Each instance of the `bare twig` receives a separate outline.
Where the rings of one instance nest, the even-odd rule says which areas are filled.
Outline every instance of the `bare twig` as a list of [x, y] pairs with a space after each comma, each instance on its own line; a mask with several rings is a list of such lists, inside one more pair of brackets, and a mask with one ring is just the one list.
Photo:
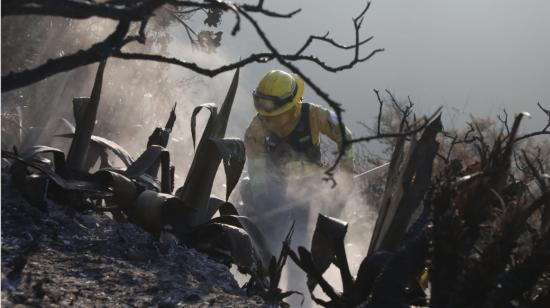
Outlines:
[[449, 133], [443, 132], [443, 136], [446, 138], [452, 139], [451, 140], [448, 150], [447, 148], [447, 153], [444, 155], [437, 153], [437, 156], [441, 158], [445, 163], [449, 163], [450, 162], [450, 158], [452, 154], [452, 152], [454, 148], [457, 144], [461, 143], [461, 140], [459, 140], [458, 135], [450, 135]]
[[402, 132], [394, 133], [384, 133], [376, 135], [370, 136], [361, 137], [350, 140], [348, 141], [352, 143], [363, 142], [368, 142], [373, 140], [389, 138], [396, 138], [409, 136], [421, 131], [425, 128], [430, 121], [431, 120], [436, 117], [434, 117], [433, 116], [429, 118], [425, 118], [420, 125], [413, 129]]
[[382, 115], [383, 102], [380, 97], [379, 92], [379, 91], [375, 89], [372, 91], [374, 91], [377, 97], [377, 99], [379, 103], [379, 110], [377, 120], [377, 126], [376, 133], [379, 134], [380, 134], [381, 117]]
[[183, 19], [182, 17], [177, 14], [174, 13], [173, 16], [184, 28], [191, 44], [193, 48], [195, 47], [196, 43], [196, 39], [193, 38], [192, 35], [196, 38], [197, 37], [197, 33], [189, 26], [187, 24]]
[[299, 55], [303, 53], [311, 44], [314, 40], [317, 40], [326, 42], [340, 49], [342, 49], [347, 50], [356, 48], [368, 42], [374, 38], [375, 37], [371, 36], [363, 40], [356, 45], [357, 44], [345, 45], [341, 44], [330, 38], [328, 38], [329, 33], [328, 31], [325, 35], [321, 36], [312, 35], [308, 38], [304, 44], [295, 54], [295, 55]]
[[508, 114], [506, 110], [507, 109], [503, 109], [504, 118], [502, 118], [500, 114], [497, 115], [497, 119], [501, 122], [506, 130], [506, 131], [509, 136], [510, 132], [510, 131], [508, 123]]

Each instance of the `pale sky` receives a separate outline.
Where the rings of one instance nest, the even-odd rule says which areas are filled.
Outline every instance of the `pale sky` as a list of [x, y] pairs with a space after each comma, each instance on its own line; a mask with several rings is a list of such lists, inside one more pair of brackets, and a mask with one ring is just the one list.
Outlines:
[[[373, 40], [363, 47], [363, 56], [375, 48], [386, 48], [384, 52], [350, 70], [334, 74], [325, 72], [310, 64], [302, 63], [298, 65], [336, 100], [343, 103], [346, 110], [345, 119], [351, 127], [360, 132], [357, 120], [373, 124], [378, 105], [372, 89], [391, 89], [398, 97], [405, 98], [409, 95], [416, 104], [418, 112], [429, 113], [442, 104], [445, 108], [444, 119], [448, 126], [462, 127], [470, 113], [483, 116], [496, 115], [505, 106], [511, 114], [526, 110], [535, 116], [524, 124], [526, 129], [535, 129], [543, 126], [545, 119], [538, 111], [536, 102], [550, 108], [550, 6], [550, 1], [542, 0], [511, 1], [507, 0], [465, 0], [461, 1], [439, 0], [374, 0], [361, 29], [362, 37], [374, 36]], [[365, 1], [301, 1], [266, 1], [266, 7], [285, 13], [300, 7], [303, 11], [291, 19], [259, 18], [262, 26], [274, 44], [283, 52], [294, 53], [310, 34], [320, 35], [330, 31], [330, 37], [344, 44], [352, 43], [354, 39], [352, 19], [365, 5]], [[264, 73], [280, 66], [273, 61], [266, 64], [255, 64], [244, 69], [235, 110], [236, 133], [253, 113], [250, 93]], [[233, 38], [225, 30], [219, 55], [233, 61], [250, 53], [265, 50], [255, 37], [250, 25], [243, 19], [240, 33]], [[333, 65], [345, 64], [351, 59], [352, 53], [318, 42], [309, 50]], [[235, 23], [232, 14], [224, 14], [222, 25], [228, 29]], [[324, 104], [318, 97], [306, 89], [304, 99]]]

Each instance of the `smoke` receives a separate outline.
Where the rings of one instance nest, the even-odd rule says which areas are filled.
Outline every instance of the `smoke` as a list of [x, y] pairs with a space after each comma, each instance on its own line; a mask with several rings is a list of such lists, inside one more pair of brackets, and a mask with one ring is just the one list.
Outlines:
[[[348, 261], [352, 274], [356, 274], [361, 262], [366, 255], [376, 217], [376, 213], [373, 206], [367, 204], [365, 196], [361, 194], [360, 186], [351, 174], [342, 171], [335, 174], [336, 186], [332, 188], [332, 182], [321, 179], [316, 181], [303, 182], [300, 186], [295, 186], [296, 190], [292, 195], [297, 197], [302, 198], [304, 202], [308, 202], [310, 209], [308, 223], [305, 237], [309, 240], [305, 243], [309, 249], [311, 244], [311, 240], [316, 223], [318, 214], [322, 214], [337, 218], [348, 222], [348, 231], [345, 240], [345, 245]], [[340, 271], [333, 264], [323, 276], [330, 284], [338, 290], [343, 290], [342, 285]], [[329, 300], [318, 287], [313, 294], [322, 299]]]
[[[233, 72], [225, 73], [213, 78], [198, 75], [187, 69], [154, 62], [140, 61], [129, 61], [109, 58], [107, 64], [94, 134], [113, 140], [122, 146], [136, 159], [144, 150], [149, 136], [157, 126], [164, 126], [175, 102], [177, 119], [168, 144], [172, 162], [176, 167], [176, 187], [183, 184], [194, 153], [190, 130], [190, 117], [194, 107], [206, 103], [221, 104], [229, 86]], [[13, 145], [24, 148], [37, 144], [50, 145], [68, 151], [70, 140], [55, 137], [56, 134], [67, 133], [67, 128], [62, 125], [60, 119], [65, 118], [74, 124], [72, 101], [74, 97], [90, 96], [97, 65], [93, 64], [65, 73], [59, 74], [31, 86], [2, 95], [2, 113], [15, 118], [17, 114], [17, 106], [22, 107], [21, 119], [14, 118], [12, 122], [22, 121], [24, 131], [21, 142], [9, 137], [16, 132], [4, 120], [2, 124], [3, 149], [9, 148]], [[3, 25], [12, 26], [11, 32], [2, 36], [3, 44], [13, 48], [20, 50], [33, 50], [20, 59], [28, 67], [36, 67], [48, 59], [84, 49], [106, 37], [117, 24], [107, 20], [93, 18], [81, 21], [52, 18], [37, 17], [33, 25], [42, 25], [48, 29], [25, 41], [16, 40], [15, 36], [31, 32], [26, 23], [15, 27], [17, 19]], [[146, 46], [135, 43], [125, 47], [128, 51], [153, 53], [164, 51], [168, 57], [177, 57], [206, 66], [216, 67], [230, 61], [221, 53], [207, 54], [191, 49], [190, 45], [175, 36], [157, 37], [151, 35]], [[209, 114], [204, 110], [197, 118], [197, 142], [200, 137]], [[3, 52], [3, 71], [20, 70], [20, 65], [13, 64], [13, 59], [6, 58]], [[215, 186], [217, 196], [226, 194], [220, 179]], [[122, 167], [122, 162], [111, 156], [113, 165]], [[149, 23], [153, 32], [158, 30], [161, 26]], [[168, 27], [166, 31], [175, 32], [174, 28]]]
[[[349, 222], [345, 245], [351, 272], [356, 273], [362, 260], [366, 255], [376, 216], [374, 206], [368, 204], [362, 188], [368, 178], [362, 177], [358, 179], [352, 174], [340, 170], [335, 173], [334, 178], [338, 185], [334, 186], [332, 181], [327, 181], [324, 173], [327, 168], [310, 165], [301, 168], [295, 167], [281, 171], [286, 175], [284, 179], [273, 179], [268, 182], [270, 193], [266, 196], [262, 197], [261, 201], [251, 205], [251, 200], [244, 200], [239, 210], [256, 222], [258, 226], [265, 236], [269, 246], [273, 253], [277, 254], [281, 251], [283, 239], [294, 222], [294, 229], [291, 247], [297, 253], [297, 247], [302, 246], [309, 250], [318, 215], [322, 214], [340, 219]], [[304, 308], [315, 304], [311, 301], [306, 285], [306, 274], [289, 259], [283, 273], [280, 285], [280, 289], [298, 291], [304, 294], [305, 299]], [[333, 265], [324, 275], [325, 279], [337, 289], [342, 290], [340, 273]], [[300, 307], [301, 296], [294, 295], [285, 300], [293, 306]], [[315, 293], [317, 297], [327, 299], [317, 287]]]
[[[178, 103], [176, 111], [177, 119], [168, 144], [172, 162], [176, 167], [176, 187], [182, 185], [194, 155], [190, 131], [190, 118], [193, 108], [198, 105], [211, 102], [220, 104], [225, 97], [233, 72], [224, 73], [214, 78], [200, 76], [186, 69], [153, 62], [109, 59], [106, 67], [102, 94], [94, 134], [110, 139], [118, 143], [136, 158], [144, 151], [149, 136], [157, 126], [164, 126], [174, 103]], [[331, 181], [325, 181], [324, 168], [318, 168], [306, 178], [289, 176], [285, 179], [289, 184], [285, 199], [291, 202], [280, 202], [276, 211], [265, 217], [280, 227], [276, 233], [267, 235], [271, 245], [280, 249], [281, 241], [295, 218], [296, 226], [292, 247], [303, 246], [309, 248], [318, 213], [340, 218], [350, 223], [346, 240], [346, 248], [351, 269], [354, 274], [367, 250], [375, 216], [350, 174], [336, 173], [337, 186], [333, 187]], [[68, 151], [70, 140], [54, 137], [67, 131], [58, 120], [65, 118], [74, 123], [72, 105], [73, 97], [90, 96], [97, 64], [93, 64], [51, 77], [34, 85], [2, 95], [2, 113], [16, 114], [16, 107], [20, 106], [22, 110], [20, 118], [23, 128], [23, 141], [14, 145], [21, 147], [37, 144], [50, 145]], [[68, 21], [63, 19], [36, 17], [34, 23], [21, 22], [18, 29], [8, 29], [3, 33], [2, 43], [9, 42], [2, 52], [3, 71], [17, 70], [21, 63], [25, 63], [25, 67], [35, 67], [49, 59], [87, 47], [107, 36], [114, 27], [114, 22], [91, 18], [81, 21]], [[153, 51], [166, 50], [168, 55], [209, 67], [215, 67], [232, 61], [223, 53], [206, 54], [195, 51], [181, 38], [172, 40], [148, 42], [147, 48]], [[248, 89], [239, 88], [228, 129], [230, 137], [241, 137], [252, 113]], [[297, 289], [303, 292], [308, 303], [309, 296], [305, 282], [306, 274], [295, 268], [283, 274], [282, 290]], [[47, 29], [21, 42], [7, 36], [33, 32], [29, 24]], [[222, 197], [225, 193], [223, 172], [218, 172], [212, 193]], [[339, 272], [331, 267], [324, 277], [335, 287], [341, 288]], [[198, 116], [197, 123], [198, 141], [208, 115], [207, 111]], [[4, 129], [6, 121], [2, 121], [2, 148], [11, 148], [11, 144], [3, 143], [11, 132]], [[16, 60], [6, 58], [12, 41], [14, 49], [30, 51], [19, 53], [12, 52]], [[142, 46], [136, 44], [127, 47], [131, 51], [139, 51]], [[301, 298], [293, 296], [289, 301], [293, 304], [299, 304]], [[121, 162], [111, 158], [115, 166], [122, 166]], [[289, 259], [287, 266], [291, 268], [296, 266]]]

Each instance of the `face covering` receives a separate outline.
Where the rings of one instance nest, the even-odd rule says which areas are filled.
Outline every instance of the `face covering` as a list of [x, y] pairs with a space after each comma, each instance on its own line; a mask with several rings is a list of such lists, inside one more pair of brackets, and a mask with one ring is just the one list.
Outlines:
[[297, 124], [300, 116], [301, 104], [297, 104], [297, 105], [285, 112], [279, 115], [270, 117], [266, 116], [258, 115], [261, 121], [263, 126], [272, 134], [279, 138], [282, 138], [286, 137], [293, 131]]

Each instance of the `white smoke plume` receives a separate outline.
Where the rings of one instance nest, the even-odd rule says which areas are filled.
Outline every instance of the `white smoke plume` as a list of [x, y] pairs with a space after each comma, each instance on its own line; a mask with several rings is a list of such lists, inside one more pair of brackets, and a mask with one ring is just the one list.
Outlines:
[[[190, 130], [190, 118], [192, 109], [196, 106], [208, 102], [221, 103], [229, 86], [232, 71], [213, 78], [201, 76], [182, 68], [151, 62], [109, 59], [105, 72], [103, 89], [94, 134], [111, 139], [125, 148], [136, 158], [145, 150], [148, 137], [157, 126], [164, 126], [174, 103], [178, 103], [176, 111], [177, 119], [168, 146], [172, 162], [176, 167], [176, 187], [182, 185], [194, 154]], [[23, 141], [16, 144], [9, 138], [10, 130], [4, 130], [7, 121], [2, 121], [2, 148], [18, 147], [39, 144], [49, 145], [68, 150], [69, 140], [54, 137], [54, 135], [68, 132], [58, 119], [65, 118], [74, 123], [72, 105], [72, 98], [90, 95], [97, 63], [66, 73], [60, 74], [28, 87], [2, 95], [2, 113], [15, 113], [17, 105], [22, 109]], [[359, 192], [350, 175], [337, 174], [338, 185], [332, 189], [332, 183], [323, 180], [325, 169], [320, 168], [317, 174], [290, 187], [288, 198], [294, 200], [294, 204], [281, 204], [283, 210], [300, 205], [306, 207], [307, 219], [298, 217], [296, 221], [297, 227], [292, 248], [302, 245], [309, 249], [311, 239], [317, 216], [320, 212], [350, 222], [346, 247], [352, 272], [355, 273], [366, 252], [374, 219], [373, 211]], [[27, 67], [34, 67], [50, 58], [85, 48], [107, 36], [114, 26], [113, 22], [96, 19], [66, 22], [59, 19], [36, 18], [41, 24], [51, 25], [52, 31], [47, 31], [42, 38], [43, 46], [33, 46], [35, 53], [22, 60]], [[195, 51], [182, 38], [166, 42], [166, 46], [149, 46], [154, 50], [166, 49], [167, 55], [184, 59], [209, 67], [215, 67], [235, 60], [221, 53], [206, 54]], [[230, 119], [229, 137], [241, 137], [251, 114], [250, 89], [243, 87], [241, 83]], [[281, 287], [285, 290], [299, 285], [305, 297], [309, 298], [305, 285], [305, 273], [301, 272], [298, 278], [290, 277], [298, 283], [291, 283], [284, 275]], [[214, 185], [213, 195], [225, 196], [223, 172], [219, 172]], [[341, 288], [338, 272], [331, 268], [325, 276], [330, 283]], [[205, 112], [198, 117], [198, 140], [208, 114]], [[285, 235], [267, 237], [279, 244]], [[279, 222], [286, 231], [290, 225], [289, 220]], [[133, 51], [140, 48], [137, 44], [128, 47]], [[256, 79], [246, 75], [246, 69], [240, 74], [246, 78]], [[300, 300], [292, 298], [290, 303], [297, 304]], [[66, 27], [69, 31], [53, 31]], [[286, 265], [295, 267], [290, 259]], [[3, 53], [3, 64], [8, 60]], [[243, 82], [247, 86], [255, 82]], [[113, 158], [115, 164], [122, 165]]]

